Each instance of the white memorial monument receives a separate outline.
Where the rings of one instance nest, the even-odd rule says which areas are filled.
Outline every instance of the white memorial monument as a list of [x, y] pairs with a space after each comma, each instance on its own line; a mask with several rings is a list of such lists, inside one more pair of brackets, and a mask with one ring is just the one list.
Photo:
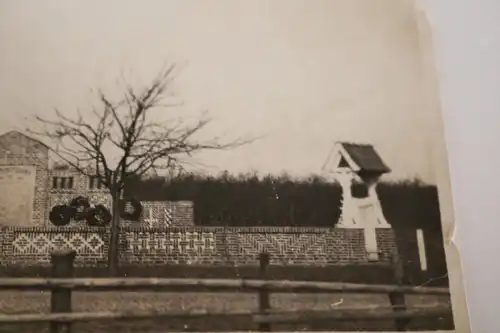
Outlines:
[[[323, 171], [328, 178], [338, 182], [342, 188], [341, 211], [341, 215], [339, 220], [335, 227], [340, 228], [363, 229], [365, 237], [365, 243], [368, 259], [372, 261], [378, 260], [378, 255], [379, 251], [377, 246], [376, 233], [376, 228], [392, 228], [386, 220], [383, 214], [382, 208], [376, 190], [376, 186], [379, 179], [382, 175], [391, 171], [385, 164], [372, 145], [366, 144], [358, 144], [343, 142], [336, 142], [334, 147], [323, 169]], [[366, 195], [363, 197], [353, 197], [352, 186], [357, 183], [366, 188]]]

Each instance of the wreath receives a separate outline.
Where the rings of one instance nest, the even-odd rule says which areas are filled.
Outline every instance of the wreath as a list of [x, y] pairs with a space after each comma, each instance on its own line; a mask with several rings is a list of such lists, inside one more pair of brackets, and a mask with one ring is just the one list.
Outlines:
[[[137, 200], [133, 198], [129, 199], [119, 201], [119, 211], [120, 217], [126, 220], [133, 221], [137, 221], [139, 220], [143, 210], [142, 204]], [[131, 212], [127, 210], [127, 205], [128, 203], [132, 207], [132, 211]]]
[[90, 202], [87, 198], [82, 196], [77, 196], [79, 197], [75, 197], [71, 202], [70, 205], [75, 211], [74, 215], [74, 219], [77, 221], [82, 221], [86, 219], [90, 206]]
[[52, 209], [49, 214], [49, 220], [56, 226], [64, 226], [68, 224], [73, 216], [74, 216], [74, 211], [72, 207], [65, 205], [57, 205], [52, 208]]
[[92, 208], [87, 211], [86, 219], [88, 223], [89, 226], [95, 226], [102, 227], [107, 226], [110, 222], [112, 218], [112, 216], [109, 210], [103, 205], [99, 204]]

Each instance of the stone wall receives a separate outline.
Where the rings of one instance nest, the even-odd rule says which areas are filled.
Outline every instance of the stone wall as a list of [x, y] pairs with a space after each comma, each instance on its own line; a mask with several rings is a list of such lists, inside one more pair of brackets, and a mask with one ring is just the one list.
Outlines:
[[[142, 228], [124, 227], [121, 231], [120, 242], [120, 264], [125, 265], [153, 265], [176, 264], [207, 265], [258, 265], [258, 253], [265, 251], [270, 253], [273, 265], [315, 265], [325, 266], [343, 263], [366, 263], [367, 259], [362, 229], [298, 228], [247, 227], [243, 228], [202, 227]], [[18, 265], [47, 265], [50, 261], [50, 253], [56, 249], [69, 248], [77, 250], [76, 266], [100, 266], [106, 264], [109, 239], [109, 229], [87, 228], [0, 228], [0, 243], [1, 249], [0, 260], [1, 266]], [[388, 229], [377, 229], [377, 238], [381, 252], [380, 261], [387, 261], [389, 253], [395, 245], [393, 230]]]

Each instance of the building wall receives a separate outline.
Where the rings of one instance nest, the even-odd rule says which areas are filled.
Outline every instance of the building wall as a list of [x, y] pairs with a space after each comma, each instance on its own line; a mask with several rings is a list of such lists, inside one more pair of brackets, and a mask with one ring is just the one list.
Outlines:
[[[111, 196], [106, 189], [93, 188], [89, 186], [90, 178], [70, 168], [59, 169], [53, 168], [49, 170], [49, 149], [42, 143], [16, 131], [11, 131], [0, 136], [0, 183], [3, 177], [11, 177], [17, 171], [30, 167], [34, 169], [35, 176], [33, 184], [20, 183], [20, 186], [33, 186], [34, 190], [31, 219], [19, 218], [9, 219], [1, 214], [4, 207], [0, 207], [0, 226], [37, 227], [48, 227], [52, 226], [48, 218], [50, 210], [56, 205], [69, 203], [72, 199], [78, 196], [86, 196], [92, 204], [102, 204], [111, 210]], [[171, 202], [161, 201], [143, 202], [143, 213], [139, 222], [123, 221], [122, 226], [162, 227], [169, 226], [190, 226], [194, 224], [194, 210], [193, 203], [188, 201]], [[53, 177], [72, 177], [72, 188], [53, 188]], [[82, 222], [72, 221], [69, 227], [82, 227]], [[6, 199], [4, 204], [9, 204]], [[14, 196], [20, 193], [13, 193]], [[10, 167], [7, 171], [5, 167]]]
[[[120, 264], [144, 266], [171, 264], [220, 265], [258, 265], [258, 254], [264, 251], [270, 253], [273, 265], [315, 265], [325, 266], [343, 263], [366, 263], [367, 259], [365, 250], [363, 230], [349, 229], [270, 227], [222, 228], [216, 227], [134, 228], [125, 226], [120, 233]], [[50, 252], [61, 249], [73, 249], [77, 251], [76, 266], [105, 266], [107, 261], [109, 238], [109, 229], [95, 228], [5, 228], [0, 231], [0, 264], [4, 266], [19, 265], [48, 265], [50, 261]], [[395, 243], [393, 231], [386, 229], [377, 229], [377, 237], [381, 252], [380, 261], [387, 261]]]
[[[46, 208], [49, 213], [54, 206], [68, 204], [76, 197], [81, 196], [88, 198], [91, 204], [104, 204], [109, 210], [111, 207], [111, 197], [108, 191], [104, 189], [93, 189], [89, 188], [89, 177], [85, 176], [75, 170], [69, 169], [52, 169], [48, 171], [48, 188], [46, 189], [48, 194], [47, 204]], [[52, 184], [54, 177], [58, 177], [73, 178], [73, 184], [72, 188], [54, 188]], [[71, 227], [78, 226], [82, 226], [84, 222], [71, 221], [70, 225]], [[51, 222], [47, 219], [45, 222], [44, 226], [52, 226]]]
[[[42, 226], [48, 217], [47, 206], [47, 197], [48, 165], [49, 157], [48, 148], [41, 143], [26, 136], [18, 132], [12, 131], [0, 136], [0, 166], [32, 166], [35, 170], [34, 197], [32, 208], [31, 220], [23, 220], [18, 222], [18, 226]], [[3, 223], [0, 220], [0, 225]]]
[[[132, 221], [122, 220], [121, 226], [144, 227], [190, 226], [194, 225], [194, 207], [192, 201], [178, 201], [174, 202], [166, 201], [142, 201], [143, 211], [139, 221]], [[93, 189], [89, 188], [89, 178], [71, 170], [59, 171], [49, 171], [49, 184], [52, 184], [53, 177], [73, 177], [74, 181], [74, 185], [73, 189], [48, 188], [47, 211], [50, 211], [55, 205], [68, 204], [75, 198], [79, 196], [83, 196], [89, 199], [91, 205], [102, 204], [111, 211], [112, 209], [112, 199], [108, 190], [104, 189]], [[80, 227], [85, 226], [85, 222], [75, 221], [71, 221], [69, 227]], [[44, 226], [52, 226], [48, 218]]]

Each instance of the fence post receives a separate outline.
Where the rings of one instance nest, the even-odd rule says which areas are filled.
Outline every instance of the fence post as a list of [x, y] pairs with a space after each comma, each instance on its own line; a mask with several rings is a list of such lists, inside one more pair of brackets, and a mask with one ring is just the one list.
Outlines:
[[[393, 272], [393, 278], [394, 284], [400, 286], [404, 284], [404, 266], [397, 248], [392, 250], [391, 261]], [[394, 312], [406, 311], [405, 293], [394, 292], [389, 294], [389, 298], [392, 306], [394, 306]], [[406, 327], [410, 320], [403, 318], [401, 319], [395, 319], [395, 323], [397, 331], [406, 331]]]
[[[51, 254], [52, 270], [52, 277], [57, 278], [69, 278], [73, 277], [74, 271], [73, 263], [77, 252], [73, 250], [63, 250]], [[51, 295], [51, 313], [69, 313], [72, 311], [71, 306], [71, 289], [57, 288], [53, 288]], [[51, 322], [50, 325], [50, 333], [70, 333], [71, 329], [71, 323]]]
[[[270, 294], [268, 289], [261, 289], [259, 292], [259, 311], [263, 314], [265, 314], [267, 310], [271, 309], [270, 300]], [[260, 275], [261, 279], [266, 280], [268, 279], [268, 269], [270, 261], [270, 257], [269, 253], [263, 252], [259, 256], [260, 266]], [[269, 323], [259, 323], [259, 331], [270, 332], [271, 328]]]

